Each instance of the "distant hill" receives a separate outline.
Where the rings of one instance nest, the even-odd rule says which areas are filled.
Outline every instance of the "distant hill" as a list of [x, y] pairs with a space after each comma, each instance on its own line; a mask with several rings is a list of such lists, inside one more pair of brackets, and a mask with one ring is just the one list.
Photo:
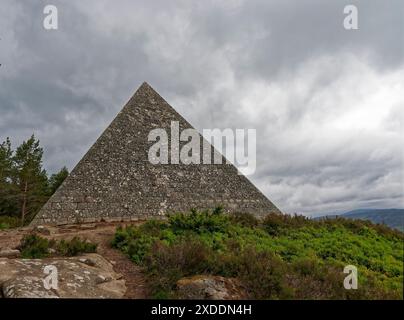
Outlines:
[[[404, 231], [404, 209], [356, 209], [358, 210], [353, 210], [342, 214], [338, 214], [338, 216], [346, 218], [353, 219], [369, 220], [374, 223], [383, 224], [388, 226], [399, 230]], [[323, 216], [314, 218], [315, 219], [320, 219], [326, 217], [335, 217], [335, 215], [327, 215]]]

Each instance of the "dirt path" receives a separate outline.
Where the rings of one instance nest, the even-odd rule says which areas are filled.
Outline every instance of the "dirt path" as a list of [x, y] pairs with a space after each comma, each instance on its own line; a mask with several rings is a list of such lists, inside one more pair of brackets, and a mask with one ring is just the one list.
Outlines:
[[[125, 294], [125, 298], [132, 299], [144, 299], [148, 297], [148, 293], [146, 284], [145, 277], [140, 268], [132, 262], [123, 254], [117, 250], [110, 247], [110, 242], [118, 225], [122, 225], [122, 223], [96, 223], [92, 224], [73, 225], [54, 227], [46, 227], [50, 234], [42, 234], [45, 238], [64, 239], [70, 239], [76, 236], [87, 239], [98, 244], [97, 253], [101, 255], [113, 265], [114, 271], [122, 275], [126, 285], [127, 289]], [[18, 246], [22, 237], [33, 230], [29, 228], [21, 228], [17, 229], [0, 231], [0, 248], [14, 248]]]

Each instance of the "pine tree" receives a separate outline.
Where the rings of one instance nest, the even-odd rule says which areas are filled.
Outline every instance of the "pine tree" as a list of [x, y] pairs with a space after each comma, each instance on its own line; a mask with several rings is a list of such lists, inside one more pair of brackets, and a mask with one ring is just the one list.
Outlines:
[[12, 184], [13, 162], [13, 152], [11, 148], [11, 143], [9, 138], [8, 138], [0, 144], [0, 215], [11, 215], [15, 214], [17, 209], [16, 196], [14, 185]]
[[17, 149], [13, 158], [14, 164], [13, 182], [18, 188], [19, 211], [20, 211], [22, 225], [26, 222], [27, 218], [32, 218], [35, 213], [39, 210], [46, 201], [48, 197], [48, 179], [45, 170], [42, 169], [42, 162], [43, 150], [39, 145], [39, 140], [36, 140], [33, 134], [31, 138], [21, 144]]
[[11, 143], [9, 138], [7, 137], [6, 141], [2, 142], [0, 145], [0, 183], [5, 183], [7, 179], [10, 175], [12, 164], [12, 156]]
[[52, 175], [49, 180], [49, 196], [51, 196], [59, 187], [63, 182], [68, 175], [69, 173], [68, 169], [65, 167], [64, 167], [57, 173]]

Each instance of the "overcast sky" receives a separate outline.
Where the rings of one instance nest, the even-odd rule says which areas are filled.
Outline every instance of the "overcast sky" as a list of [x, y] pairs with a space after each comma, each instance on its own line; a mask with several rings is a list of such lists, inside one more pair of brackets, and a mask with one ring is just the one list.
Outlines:
[[[360, 208], [403, 207], [404, 56], [403, 51], [404, 1], [378, 0], [351, 1], [297, 0], [165, 1], [102, 0], [51, 1], [58, 8], [59, 30], [46, 31], [43, 27], [43, 8], [49, 1], [0, 0], [0, 141], [11, 136], [14, 146], [35, 132], [45, 150], [45, 166], [48, 172], [54, 172], [66, 164], [71, 170], [141, 83], [147, 81], [196, 128], [257, 128], [257, 172], [250, 178], [283, 212], [311, 214], [337, 212]], [[359, 30], [345, 30], [343, 9], [346, 4], [356, 4], [359, 15]]]

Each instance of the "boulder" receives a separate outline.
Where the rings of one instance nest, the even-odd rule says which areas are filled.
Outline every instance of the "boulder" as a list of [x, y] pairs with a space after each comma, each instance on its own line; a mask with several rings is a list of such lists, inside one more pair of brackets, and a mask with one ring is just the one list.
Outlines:
[[94, 223], [86, 223], [88, 224], [83, 224], [79, 225], [79, 228], [83, 230], [89, 230], [96, 229], [97, 225]]
[[4, 248], [0, 250], [0, 258], [18, 258], [20, 255], [20, 251], [16, 249], [15, 249]]
[[[125, 281], [122, 279], [122, 275], [115, 273], [110, 263], [98, 254], [87, 254], [79, 257], [63, 258], [35, 259], [12, 259], [0, 258], [0, 287], [3, 297], [8, 298], [122, 298], [126, 291]], [[56, 277], [49, 280], [50, 275], [56, 275]], [[56, 283], [52, 280], [56, 278]]]
[[33, 232], [38, 233], [44, 235], [50, 235], [51, 233], [50, 229], [44, 226], [40, 225], [39, 225], [35, 227], [34, 226]]
[[180, 279], [177, 283], [177, 294], [180, 299], [199, 299], [222, 300], [232, 300], [247, 299], [247, 295], [246, 291], [237, 279], [231, 278], [225, 278], [220, 276], [200, 275], [189, 277]]

